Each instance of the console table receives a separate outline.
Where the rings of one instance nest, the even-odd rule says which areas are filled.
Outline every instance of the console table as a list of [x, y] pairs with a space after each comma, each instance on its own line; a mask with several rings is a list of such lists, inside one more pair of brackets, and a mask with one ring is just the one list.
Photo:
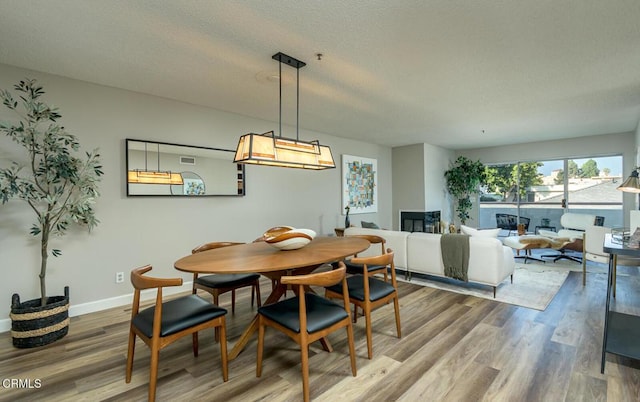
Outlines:
[[607, 352], [618, 355], [634, 359], [640, 359], [640, 328], [640, 316], [626, 314], [614, 311], [610, 311], [610, 303], [611, 293], [614, 277], [614, 256], [621, 255], [635, 257], [640, 257], [640, 248], [631, 248], [624, 244], [613, 243], [611, 234], [606, 234], [603, 246], [603, 251], [609, 254], [609, 261], [605, 317], [603, 343], [602, 352], [601, 373], [604, 373]]

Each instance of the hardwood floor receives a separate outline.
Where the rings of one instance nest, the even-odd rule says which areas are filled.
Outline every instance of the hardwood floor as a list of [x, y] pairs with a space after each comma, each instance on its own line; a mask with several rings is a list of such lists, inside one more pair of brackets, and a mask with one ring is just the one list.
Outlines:
[[[351, 377], [346, 336], [340, 331], [329, 336], [335, 352], [326, 354], [318, 343], [311, 346], [309, 363], [312, 400], [322, 401], [568, 401], [640, 401], [640, 362], [608, 355], [605, 374], [600, 374], [600, 369], [606, 278], [604, 274], [589, 274], [586, 287], [582, 286], [581, 273], [572, 272], [548, 308], [543, 312], [405, 283], [399, 282], [403, 339], [396, 338], [392, 303], [373, 312], [373, 359], [368, 361], [363, 319], [358, 320], [355, 330], [358, 376]], [[149, 352], [142, 342], [137, 343], [132, 382], [124, 382], [127, 339], [130, 305], [72, 318], [69, 335], [54, 344], [36, 350], [20, 350], [12, 347], [9, 333], [0, 334], [0, 401], [119, 401], [146, 400], [149, 370]], [[200, 334], [200, 357], [193, 358], [189, 336], [161, 351], [157, 394], [159, 401], [207, 401], [294, 401], [302, 399], [299, 351], [294, 343], [278, 332], [267, 330], [262, 378], [255, 377], [257, 335], [237, 358], [229, 363], [229, 383], [222, 382], [218, 346], [214, 344], [213, 332]], [[619, 268], [616, 308], [640, 315], [640, 278], [637, 268]], [[247, 291], [239, 291], [235, 315], [227, 314], [228, 338], [230, 347], [253, 316]], [[31, 380], [32, 388], [5, 388], [6, 379]], [[230, 296], [222, 297], [222, 307], [230, 307]]]

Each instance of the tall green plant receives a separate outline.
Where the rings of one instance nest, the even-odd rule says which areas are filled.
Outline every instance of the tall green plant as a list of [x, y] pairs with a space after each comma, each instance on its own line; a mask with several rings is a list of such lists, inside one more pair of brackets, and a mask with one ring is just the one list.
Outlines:
[[93, 207], [95, 198], [98, 197], [98, 183], [103, 173], [98, 149], [86, 153], [86, 160], [73, 155], [80, 147], [76, 137], [70, 134], [57, 122], [61, 117], [57, 108], [48, 105], [39, 99], [44, 93], [42, 86], [37, 85], [36, 80], [28, 79], [20, 82], [13, 87], [18, 93], [18, 102], [8, 90], [0, 90], [0, 97], [4, 106], [13, 111], [19, 116], [18, 123], [0, 122], [0, 131], [24, 148], [28, 155], [26, 167], [14, 161], [10, 167], [0, 168], [0, 197], [3, 204], [15, 197], [26, 202], [36, 215], [36, 220], [30, 229], [30, 234], [40, 238], [41, 263], [39, 275], [42, 306], [47, 302], [46, 282], [47, 260], [49, 253], [56, 257], [62, 254], [59, 249], [49, 249], [49, 240], [51, 235], [64, 235], [71, 224], [85, 225], [90, 230], [98, 224]]
[[479, 161], [472, 161], [466, 157], [460, 156], [456, 160], [451, 169], [447, 170], [444, 175], [447, 183], [447, 189], [452, 196], [457, 199], [456, 209], [457, 215], [463, 225], [469, 218], [469, 212], [472, 208], [471, 195], [479, 193], [479, 186], [485, 182], [485, 166]]

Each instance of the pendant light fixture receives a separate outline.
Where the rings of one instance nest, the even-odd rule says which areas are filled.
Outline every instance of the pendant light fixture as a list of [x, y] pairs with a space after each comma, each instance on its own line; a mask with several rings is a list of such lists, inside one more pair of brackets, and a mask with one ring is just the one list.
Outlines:
[[617, 189], [624, 192], [640, 193], [640, 188], [639, 171], [640, 167], [636, 167], [629, 176]]
[[128, 183], [147, 184], [176, 185], [183, 185], [183, 179], [181, 173], [173, 173], [170, 171], [160, 171], [160, 144], [158, 144], [157, 161], [157, 166], [158, 170], [148, 170], [147, 161], [147, 143], [144, 143], [145, 170], [139, 169], [129, 170], [127, 176]]
[[[299, 140], [299, 69], [307, 64], [280, 52], [271, 57], [279, 62], [279, 135], [275, 136], [273, 131], [260, 134], [252, 133], [246, 134], [240, 137], [234, 160], [234, 163], [250, 164], [319, 170], [335, 168], [335, 164], [329, 147], [321, 145], [318, 140], [308, 141]], [[282, 62], [296, 69], [296, 139], [282, 137]]]

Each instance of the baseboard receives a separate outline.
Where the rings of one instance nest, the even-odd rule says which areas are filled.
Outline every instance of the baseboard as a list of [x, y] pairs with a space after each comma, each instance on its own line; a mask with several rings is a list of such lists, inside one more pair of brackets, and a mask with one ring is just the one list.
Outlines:
[[[69, 316], [72, 317], [82, 315], [131, 304], [133, 299], [133, 293], [123, 295], [76, 305], [71, 304], [69, 308]], [[184, 282], [182, 286], [178, 287], [163, 288], [163, 295], [167, 296], [192, 290], [192, 281], [188, 282]], [[141, 300], [145, 301], [156, 298], [156, 289], [148, 289], [141, 292]], [[0, 320], [0, 334], [11, 330], [11, 318], [7, 318]]]

